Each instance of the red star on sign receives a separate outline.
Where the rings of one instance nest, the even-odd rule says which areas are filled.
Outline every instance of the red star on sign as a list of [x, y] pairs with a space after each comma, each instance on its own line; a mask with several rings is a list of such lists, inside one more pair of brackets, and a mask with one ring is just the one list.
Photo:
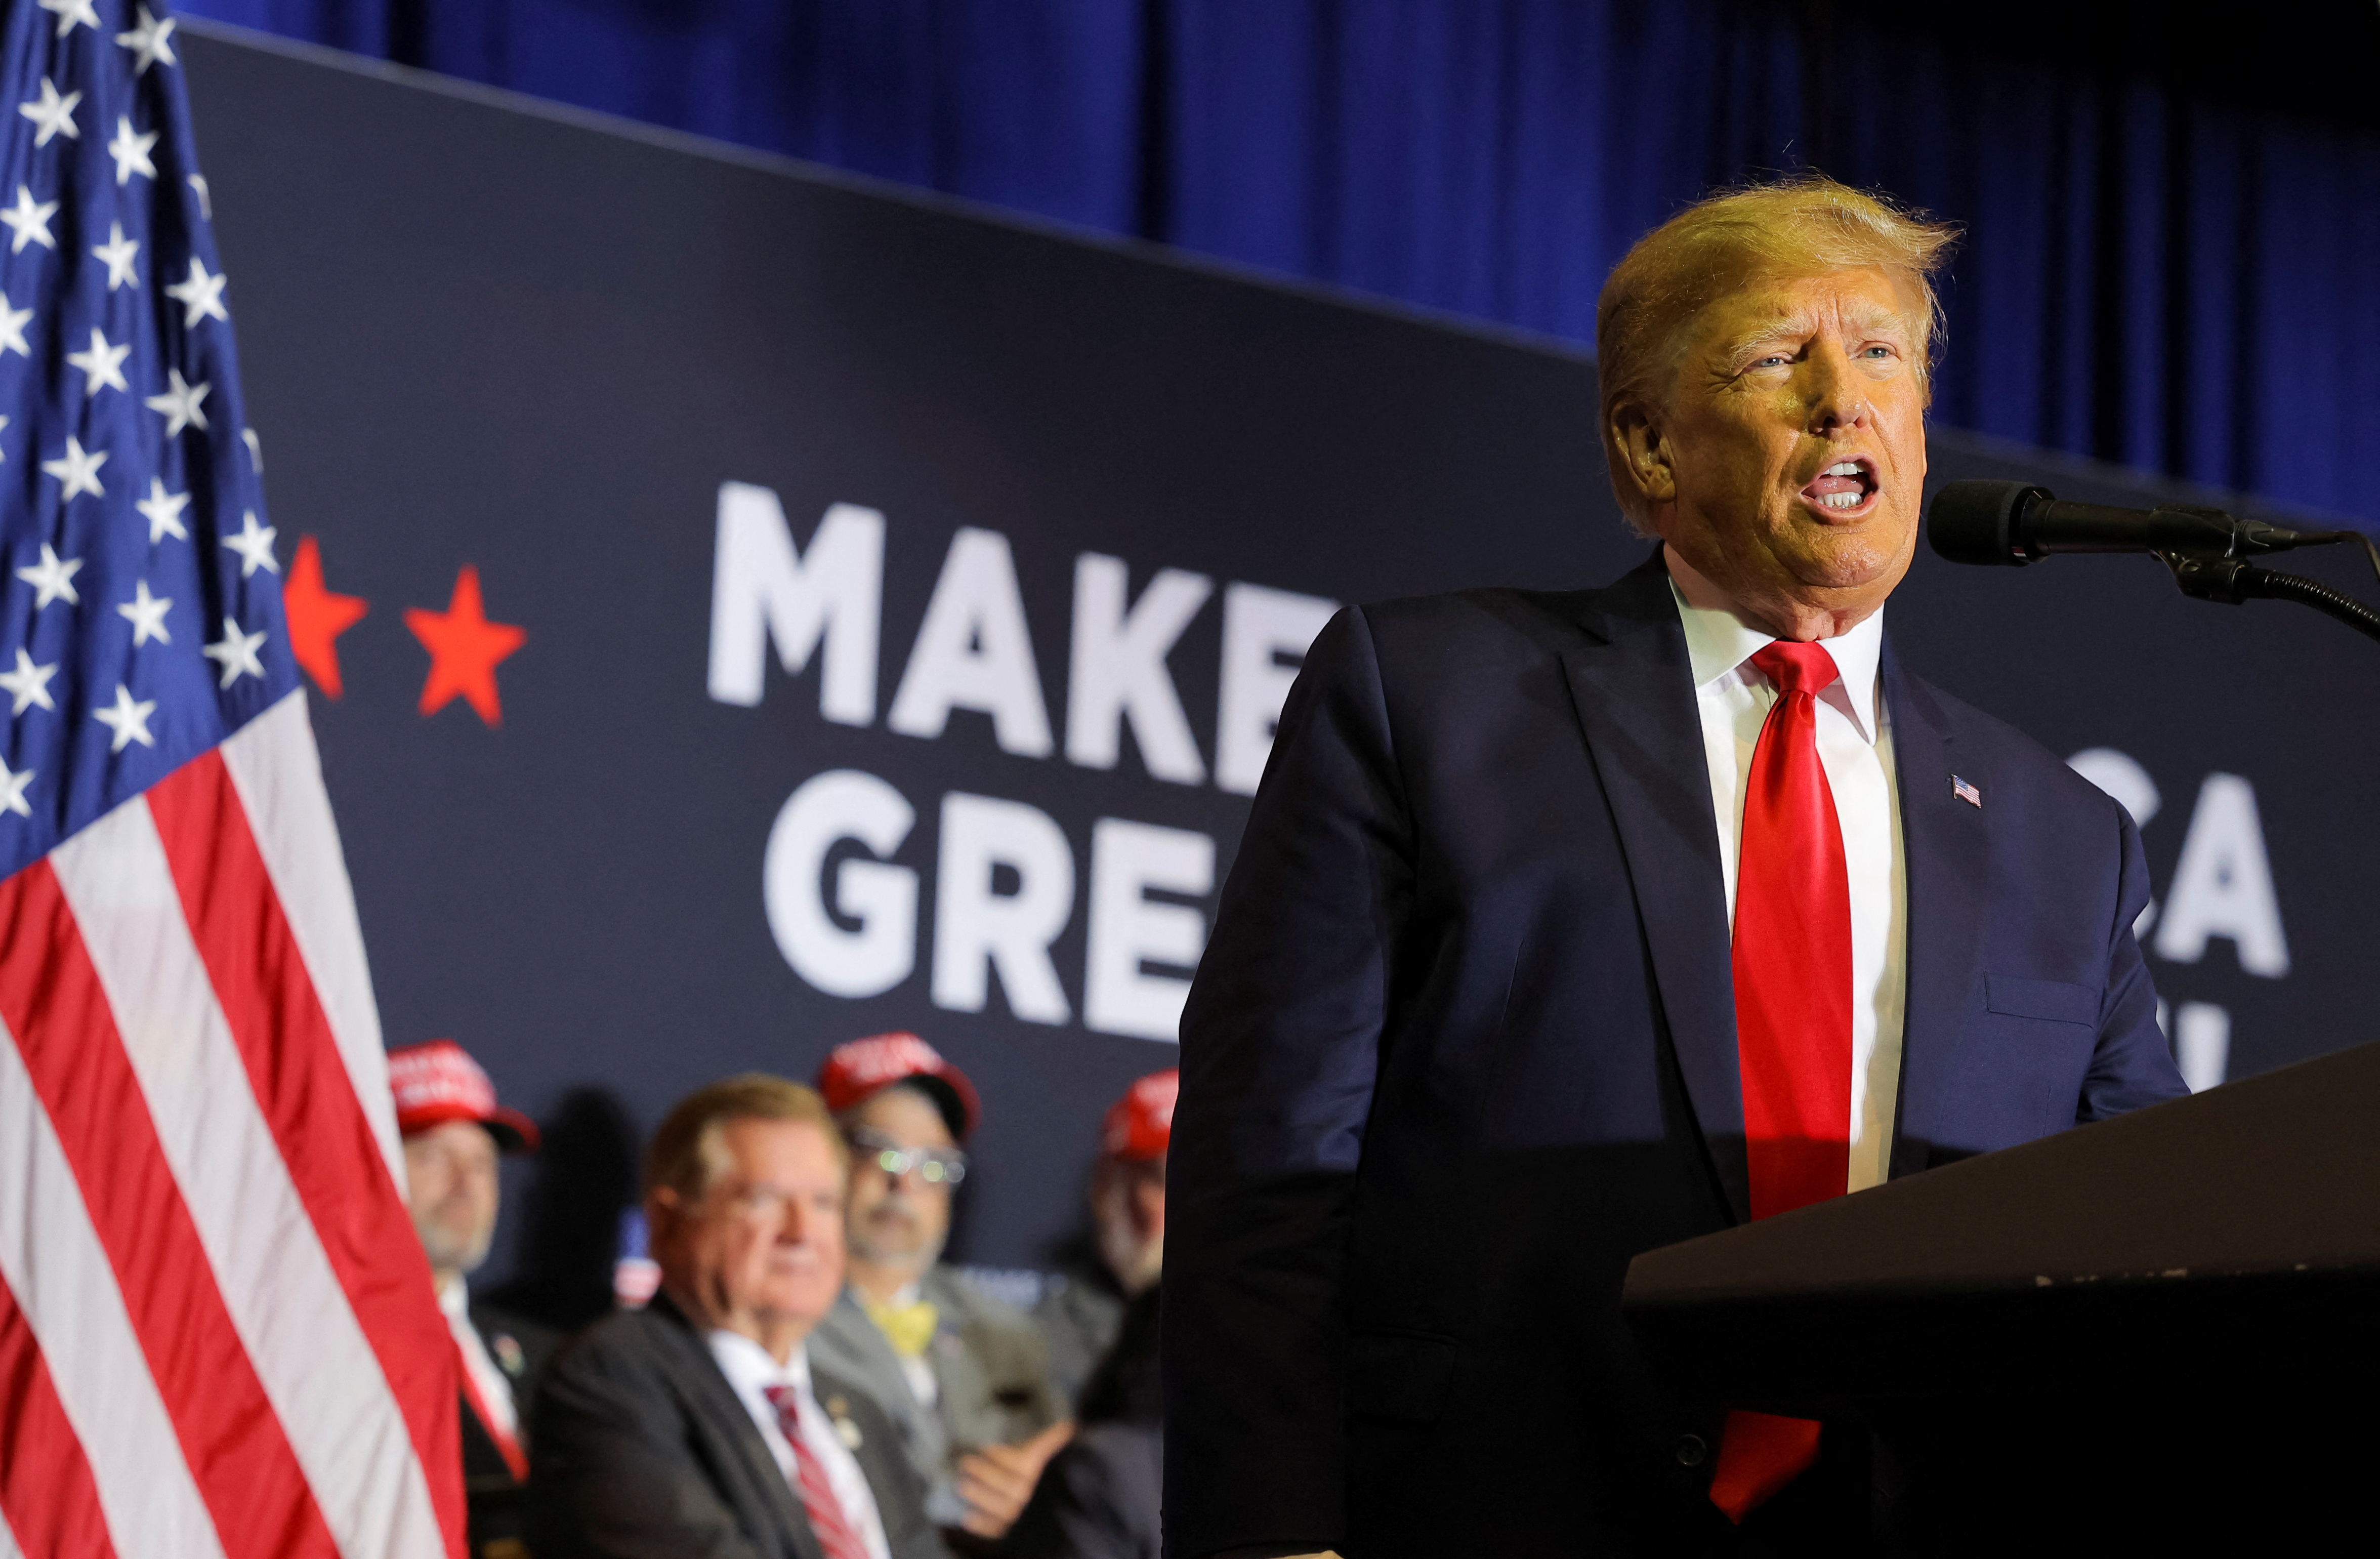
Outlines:
[[324, 585], [317, 541], [310, 534], [301, 540], [282, 590], [290, 644], [296, 660], [330, 699], [340, 699], [343, 689], [335, 643], [336, 637], [368, 614], [368, 603], [362, 598], [331, 592]]
[[520, 627], [489, 622], [485, 617], [476, 566], [467, 565], [460, 569], [448, 609], [443, 614], [415, 607], [405, 614], [406, 624], [433, 658], [419, 705], [422, 715], [432, 714], [458, 695], [464, 698], [491, 728], [502, 723], [494, 667], [520, 647], [528, 635]]

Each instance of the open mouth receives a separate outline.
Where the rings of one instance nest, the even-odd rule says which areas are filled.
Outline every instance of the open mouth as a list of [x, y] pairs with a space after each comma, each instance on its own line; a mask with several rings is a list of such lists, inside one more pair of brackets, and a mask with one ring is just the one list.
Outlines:
[[1847, 515], [1863, 510], [1871, 503], [1880, 487], [1872, 463], [1864, 457], [1838, 461], [1830, 465], [1801, 491], [1803, 498], [1831, 515]]

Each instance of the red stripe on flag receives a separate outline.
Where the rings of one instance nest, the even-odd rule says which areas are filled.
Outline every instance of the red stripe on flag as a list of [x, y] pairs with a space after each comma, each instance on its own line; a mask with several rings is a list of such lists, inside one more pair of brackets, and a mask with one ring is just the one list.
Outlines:
[[149, 790], [147, 798], [189, 927], [260, 1105], [332, 1266], [403, 1413], [451, 1554], [463, 1553], [465, 1523], [454, 1344], [436, 1303], [426, 1260], [343, 1060], [221, 754], [211, 749]]
[[0, 949], [0, 1008], [76, 1179], [187, 1462], [230, 1559], [264, 1555], [339, 1559], [334, 1541], [215, 1284], [212, 1267], [164, 1151], [100, 981], [52, 867], [44, 859], [0, 883], [0, 924], [11, 928]]
[[30, 1559], [115, 1559], [115, 1553], [90, 1465], [55, 1390], [39, 1346], [6, 1283], [0, 1281], [0, 1509], [20, 1552]]

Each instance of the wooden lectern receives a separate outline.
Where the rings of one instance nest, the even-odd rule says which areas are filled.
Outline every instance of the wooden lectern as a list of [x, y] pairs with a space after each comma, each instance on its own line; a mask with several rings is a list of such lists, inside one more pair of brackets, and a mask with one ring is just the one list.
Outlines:
[[2380, 1491], [2380, 1045], [2374, 1043], [1637, 1257], [1627, 1274], [1623, 1309], [1658, 1370], [1680, 1390], [1735, 1407], [1827, 1419], [1828, 1433], [1872, 1436], [1879, 1531], [1888, 1551], [1912, 1553], [2142, 1552], [2168, 1544], [2282, 1553], [2371, 1544]]

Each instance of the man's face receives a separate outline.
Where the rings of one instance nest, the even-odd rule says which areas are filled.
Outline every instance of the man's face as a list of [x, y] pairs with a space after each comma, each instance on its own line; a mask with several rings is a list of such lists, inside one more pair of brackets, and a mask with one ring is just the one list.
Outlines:
[[953, 1189], [947, 1182], [929, 1181], [917, 1168], [897, 1176], [886, 1175], [870, 1148], [888, 1148], [896, 1151], [947, 1151], [955, 1146], [939, 1107], [915, 1088], [894, 1086], [868, 1100], [852, 1112], [845, 1123], [856, 1142], [849, 1200], [851, 1240], [855, 1255], [871, 1264], [922, 1273], [939, 1258], [949, 1232]]
[[499, 1211], [498, 1151], [492, 1135], [477, 1122], [453, 1120], [404, 1138], [410, 1216], [433, 1271], [467, 1273], [480, 1265], [487, 1254]]
[[1902, 579], [1914, 554], [1925, 464], [1923, 387], [1911, 317], [1921, 305], [1906, 283], [1882, 269], [1856, 269], [1816, 277], [1757, 277], [1704, 310], [1691, 324], [1669, 399], [1630, 447], [1631, 462], [1664, 540], [1704, 577], [1762, 616], [1764, 603], [1791, 602], [1804, 609], [1867, 615]]
[[1091, 1191], [1095, 1239], [1103, 1261], [1126, 1295], [1137, 1296], [1159, 1280], [1162, 1267], [1166, 1190], [1165, 1160], [1161, 1156], [1154, 1161], [1135, 1162], [1103, 1157], [1095, 1169]]
[[681, 1207], [668, 1192], [657, 1193], [647, 1212], [656, 1224], [655, 1250], [666, 1284], [695, 1297], [717, 1323], [753, 1334], [787, 1329], [804, 1336], [831, 1309], [842, 1286], [844, 1261], [842, 1165], [823, 1128], [809, 1122], [748, 1118], [727, 1122], [719, 1131], [720, 1154], [706, 1195], [691, 1207]]

